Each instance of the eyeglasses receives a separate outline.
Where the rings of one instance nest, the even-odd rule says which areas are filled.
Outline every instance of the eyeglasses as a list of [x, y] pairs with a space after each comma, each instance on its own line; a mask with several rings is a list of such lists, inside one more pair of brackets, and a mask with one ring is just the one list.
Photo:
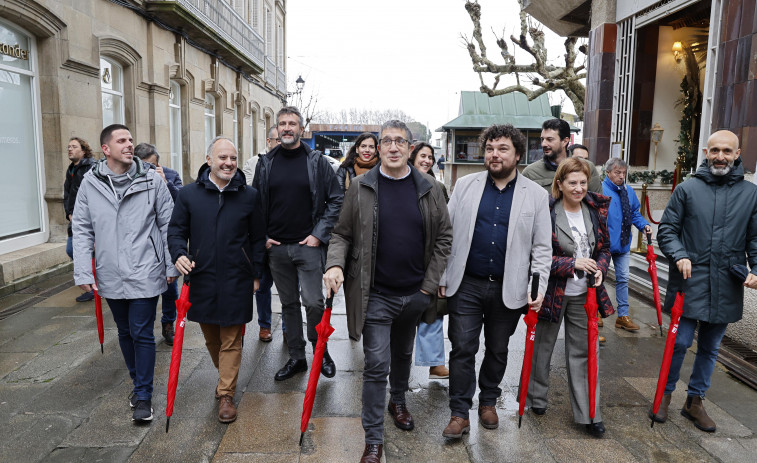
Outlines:
[[409, 141], [403, 138], [392, 139], [388, 137], [386, 137], [380, 140], [381, 146], [385, 148], [389, 148], [392, 144], [393, 142], [398, 148], [402, 148], [406, 146], [407, 146], [408, 142]]

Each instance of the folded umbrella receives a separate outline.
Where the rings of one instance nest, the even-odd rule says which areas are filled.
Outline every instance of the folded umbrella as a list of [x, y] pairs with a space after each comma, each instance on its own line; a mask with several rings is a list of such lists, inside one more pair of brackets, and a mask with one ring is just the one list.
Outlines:
[[318, 336], [306, 391], [303, 404], [303, 409], [301, 421], [301, 434], [299, 444], [302, 445], [304, 434], [307, 428], [312, 412], [318, 380], [319, 380], [324, 353], [329, 336], [335, 331], [330, 323], [333, 301], [333, 293], [326, 300], [324, 313], [321, 322], [315, 326]]
[[656, 307], [658, 323], [661, 337], [663, 333], [662, 328], [662, 321], [661, 302], [657, 272], [656, 261], [657, 257], [654, 251], [651, 240], [651, 233], [647, 235], [647, 242], [648, 242], [646, 259], [648, 262], [648, 269], [651, 279], [653, 287], [653, 294], [655, 306]]
[[684, 279], [684, 286], [680, 292], [677, 292], [674, 304], [671, 310], [671, 320], [665, 345], [661, 367], [652, 408], [652, 413], [651, 428], [655, 423], [654, 417], [658, 413], [667, 381], [680, 319], [682, 315], [685, 295], [685, 286], [686, 282]]
[[592, 425], [595, 416], [596, 402], [597, 362], [597, 346], [598, 334], [597, 317], [598, 307], [594, 275], [587, 273], [587, 290], [586, 301], [584, 306], [588, 319], [587, 332], [588, 330], [588, 378], [589, 410]]
[[99, 340], [101, 347], [101, 353], [104, 353], [104, 347], [103, 349], [104, 339], [104, 329], [103, 322], [102, 303], [102, 299], [98, 291], [94, 289], [97, 285], [96, 269], [94, 253], [93, 252], [92, 263], [92, 267], [94, 282], [95, 282], [93, 289], [94, 294], [95, 310], [98, 333]]
[[[183, 283], [179, 299], [176, 300], [177, 322], [174, 335], [174, 342], [172, 347], [167, 394], [166, 414], [167, 418], [166, 427], [166, 433], [168, 433], [170, 421], [173, 411], [180, 367], [185, 327], [187, 321], [186, 317], [188, 309], [192, 306], [189, 300], [190, 280], [190, 274], [184, 276]], [[192, 256], [187, 256], [191, 262]]]
[[[524, 413], [532, 365], [532, 361], [535, 338], [535, 327], [538, 321], [538, 311], [531, 310], [529, 308], [523, 320], [527, 327], [525, 342], [524, 356], [521, 374], [519, 392], [519, 420], [518, 427], [521, 428], [522, 417]], [[535, 300], [538, 296], [539, 282], [539, 272], [533, 272], [532, 277], [531, 300]]]

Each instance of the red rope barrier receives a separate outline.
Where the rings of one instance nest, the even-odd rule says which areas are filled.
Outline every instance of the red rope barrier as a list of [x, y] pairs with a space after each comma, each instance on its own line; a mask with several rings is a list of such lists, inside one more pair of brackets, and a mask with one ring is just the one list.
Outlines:
[[646, 208], [647, 214], [649, 219], [653, 224], [658, 225], [660, 224], [660, 221], [656, 221], [652, 218], [649, 200], [648, 196], [645, 197], [646, 204]]

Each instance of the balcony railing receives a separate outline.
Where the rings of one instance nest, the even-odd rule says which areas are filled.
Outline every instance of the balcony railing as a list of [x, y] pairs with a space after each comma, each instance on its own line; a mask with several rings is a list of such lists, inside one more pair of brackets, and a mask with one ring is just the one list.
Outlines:
[[275, 63], [269, 57], [265, 57], [265, 79], [266, 83], [275, 88], [277, 83], [276, 68]]
[[161, 21], [186, 32], [191, 40], [218, 52], [225, 59], [231, 64], [242, 68], [250, 72], [263, 72], [265, 57], [263, 39], [226, 1], [212, 0], [146, 0], [144, 4], [147, 10], [159, 17]]
[[287, 93], [286, 75], [283, 69], [279, 68], [277, 68], [277, 90], [282, 93]]

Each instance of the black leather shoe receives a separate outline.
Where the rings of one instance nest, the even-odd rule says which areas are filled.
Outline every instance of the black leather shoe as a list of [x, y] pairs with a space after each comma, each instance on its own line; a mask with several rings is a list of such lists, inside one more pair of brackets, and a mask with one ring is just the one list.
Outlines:
[[277, 381], [282, 381], [290, 378], [294, 376], [295, 374], [307, 371], [308, 367], [305, 359], [297, 360], [290, 358], [287, 362], [276, 374], [274, 378]]
[[586, 424], [586, 429], [588, 433], [595, 437], [600, 438], [605, 434], [605, 428], [602, 422], [597, 422], [592, 424]]
[[407, 409], [405, 404], [396, 404], [389, 400], [388, 409], [393, 419], [395, 424], [399, 429], [411, 431], [414, 427], [414, 421], [411, 415]]
[[360, 463], [380, 463], [383, 448], [383, 444], [366, 444], [364, 451], [361, 458]]
[[323, 357], [321, 369], [321, 373], [328, 378], [333, 378], [336, 373], [336, 369], [335, 364], [333, 360], [330, 356], [327, 349], [326, 350]]
[[539, 415], [540, 416], [545, 414], [546, 412], [546, 407], [531, 407], [531, 411], [537, 415]]
[[162, 335], [166, 344], [172, 346], [174, 342], [174, 330], [173, 323], [162, 323]]

